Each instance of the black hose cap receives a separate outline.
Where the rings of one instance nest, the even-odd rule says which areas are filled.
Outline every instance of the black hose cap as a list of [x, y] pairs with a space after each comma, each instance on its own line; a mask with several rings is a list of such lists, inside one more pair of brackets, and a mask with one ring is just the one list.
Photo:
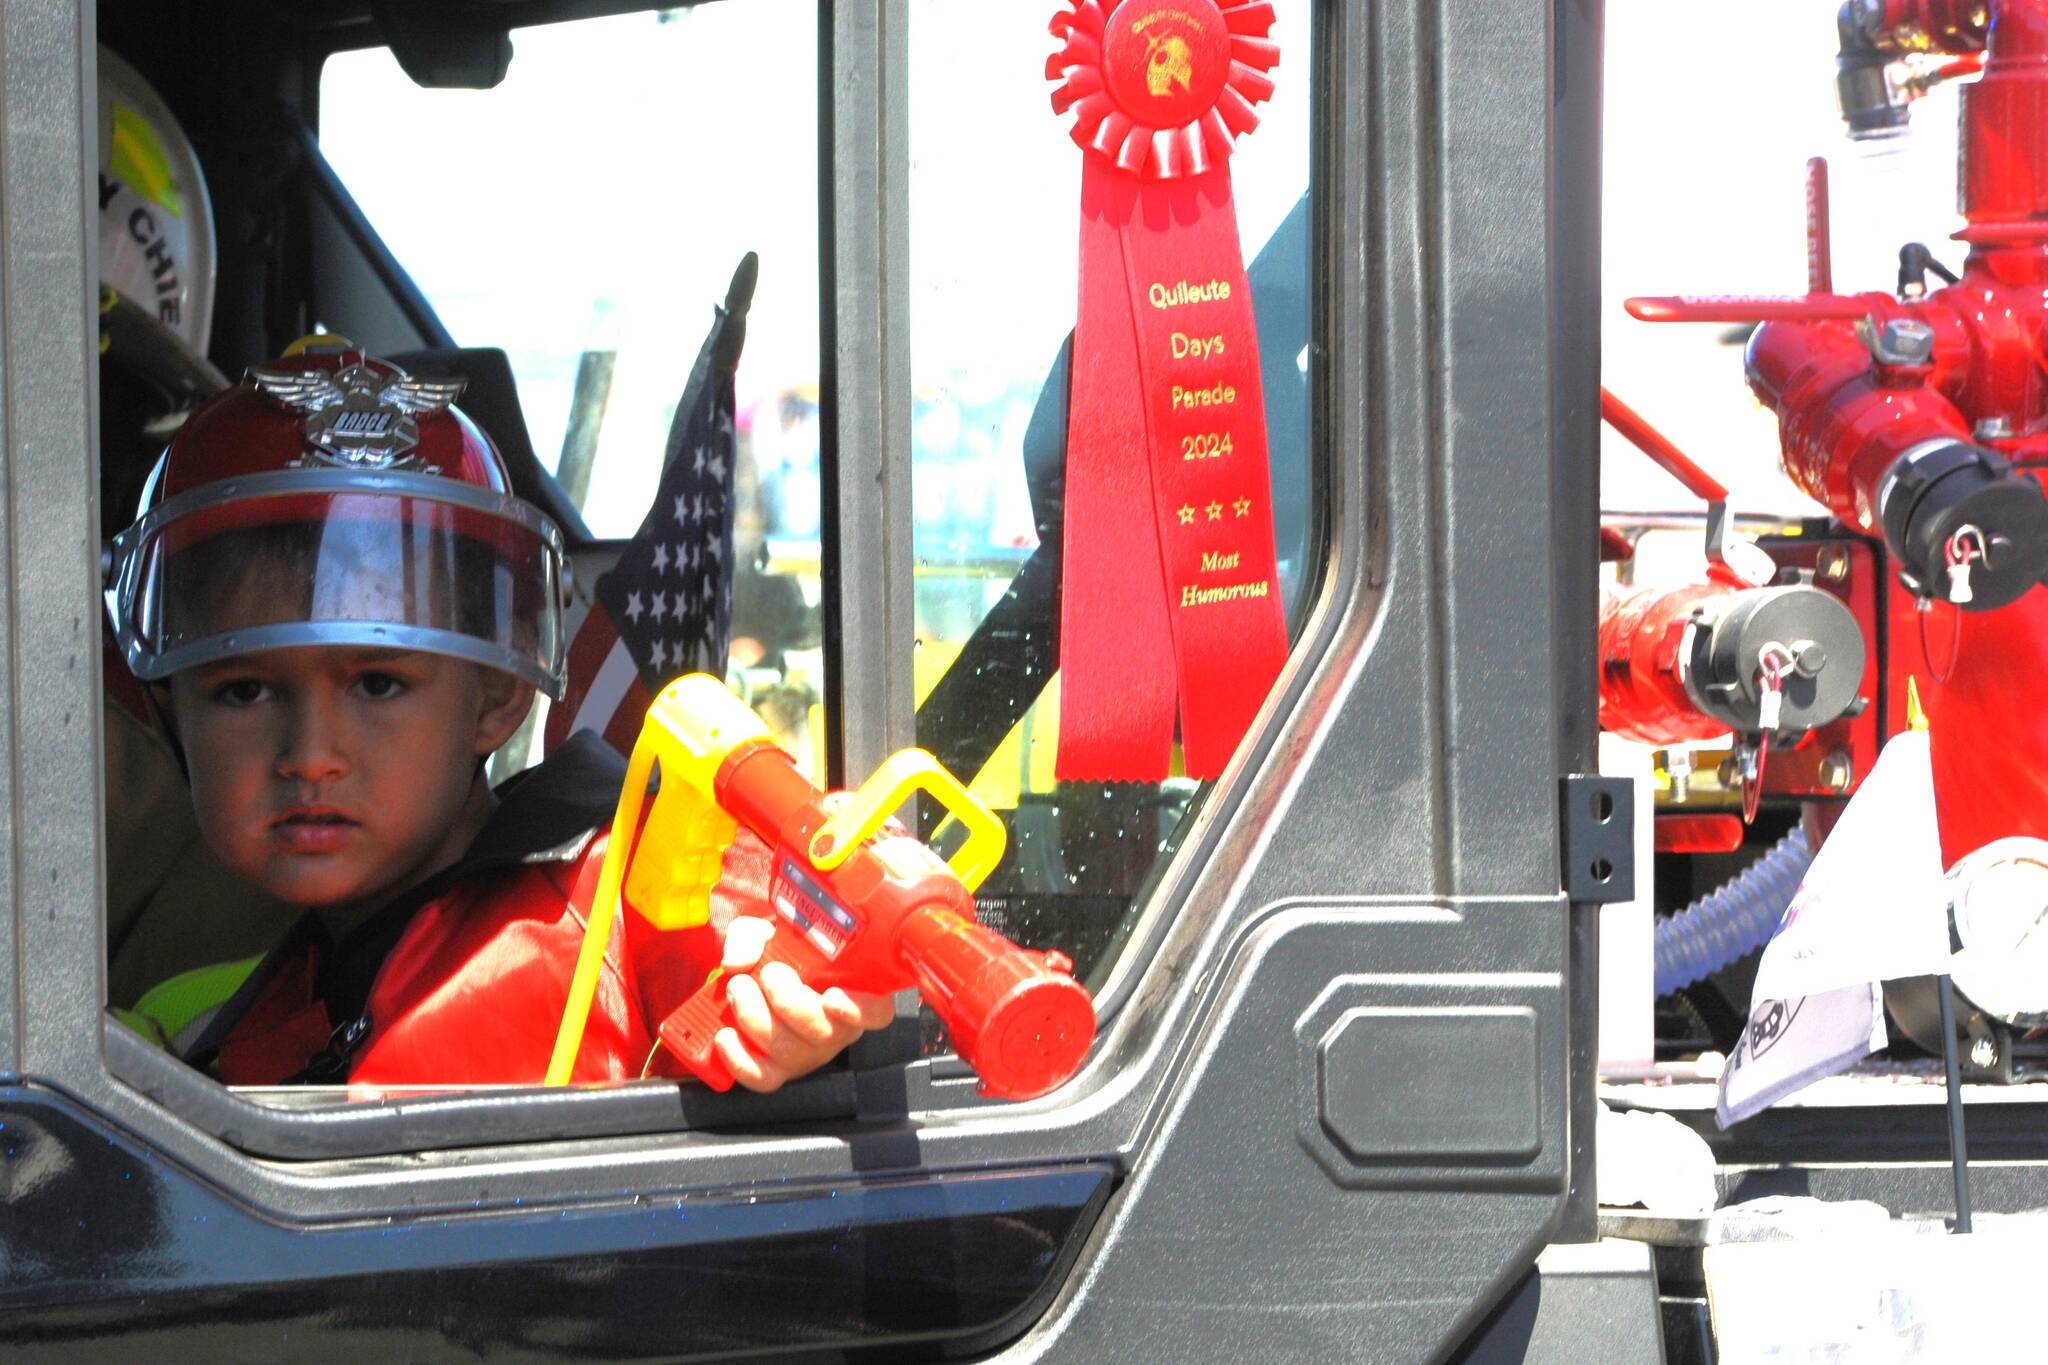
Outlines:
[[[2048, 500], [2033, 477], [2018, 472], [1997, 452], [1958, 440], [1927, 443], [1906, 453], [1887, 470], [1878, 490], [1879, 513], [1886, 545], [1906, 587], [1919, 595], [1952, 602], [1966, 610], [1983, 612], [2011, 604], [2048, 574]], [[1967, 601], [1959, 601], [1948, 555], [1950, 539], [1972, 527], [1980, 534], [1982, 557], [1969, 564]]]
[[1862, 0], [1845, 0], [1837, 14], [1838, 42], [1836, 86], [1840, 110], [1852, 139], [1896, 135], [1908, 126], [1910, 115], [1906, 102], [1886, 77], [1886, 67], [1901, 55], [1891, 45], [1883, 25], [1883, 6]]
[[1761, 725], [1760, 663], [1765, 648], [1774, 644], [1783, 646], [1793, 665], [1783, 678], [1778, 731], [1799, 732], [1830, 723], [1844, 713], [1859, 695], [1865, 669], [1865, 643], [1853, 613], [1841, 600], [1813, 586], [1800, 585], [1749, 590], [1733, 596], [1719, 616], [1700, 622], [1694, 632], [1687, 679], [1689, 692], [1703, 710], [1739, 733], [1755, 732]]

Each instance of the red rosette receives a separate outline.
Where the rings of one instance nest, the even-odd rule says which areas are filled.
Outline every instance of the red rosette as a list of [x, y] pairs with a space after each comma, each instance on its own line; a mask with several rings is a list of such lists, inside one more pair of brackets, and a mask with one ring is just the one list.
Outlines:
[[1073, 141], [1123, 172], [1146, 179], [1166, 181], [1202, 175], [1226, 161], [1238, 139], [1257, 128], [1256, 105], [1270, 98], [1275, 86], [1268, 74], [1279, 62], [1279, 46], [1267, 38], [1276, 15], [1268, 0], [1126, 0], [1110, 6], [1099, 0], [1067, 0], [1071, 7], [1054, 15], [1049, 28], [1065, 45], [1047, 61], [1046, 76], [1061, 83], [1051, 98], [1055, 113], [1074, 112]]
[[1228, 157], [1275, 87], [1266, 73], [1279, 63], [1267, 0], [1063, 0], [1051, 29], [1065, 44], [1048, 62], [1055, 113], [1074, 113], [1073, 138], [1084, 150], [1079, 209], [1079, 295], [1070, 371], [1059, 648], [1062, 695], [1055, 774], [1067, 781], [1156, 781], [1168, 776], [1177, 726], [1185, 774], [1212, 778], [1224, 769], [1286, 662], [1287, 644], [1272, 530], [1270, 481], [1256, 325], [1232, 196]]

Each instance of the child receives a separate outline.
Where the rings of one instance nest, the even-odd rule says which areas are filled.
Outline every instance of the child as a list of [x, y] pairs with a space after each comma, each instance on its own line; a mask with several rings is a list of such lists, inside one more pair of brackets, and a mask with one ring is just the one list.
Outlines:
[[[181, 975], [138, 1001], [138, 1012], [179, 1055], [233, 1085], [347, 1081], [353, 1085], [536, 1083], [547, 1070], [625, 766], [594, 734], [581, 734], [494, 793], [483, 764], [521, 725], [537, 688], [561, 695], [560, 534], [539, 512], [512, 496], [497, 452], [451, 402], [459, 385], [416, 381], [328, 336], [306, 341], [191, 415], [152, 474], [138, 522], [117, 539], [108, 608], [128, 666], [150, 685], [186, 763], [197, 822], [205, 841], [244, 882], [305, 913], [262, 960]], [[815, 1068], [892, 1013], [887, 998], [812, 991], [779, 963], [748, 975], [766, 941], [766, 920], [731, 913], [766, 893], [768, 850], [744, 833], [728, 855], [707, 928], [662, 933], [633, 913], [620, 916], [573, 1078], [587, 1082], [671, 1073], [655, 1029], [719, 967], [739, 1026], [721, 1031], [716, 1047], [740, 1084], [764, 1092]]]

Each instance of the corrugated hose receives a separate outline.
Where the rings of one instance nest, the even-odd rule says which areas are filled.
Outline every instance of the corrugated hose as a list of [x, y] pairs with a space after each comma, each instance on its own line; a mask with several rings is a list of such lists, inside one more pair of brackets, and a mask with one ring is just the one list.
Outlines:
[[1757, 861], [1719, 887], [1655, 926], [1655, 991], [1659, 997], [1668, 995], [1729, 965], [1770, 940], [1813, 859], [1804, 830], [1796, 825]]

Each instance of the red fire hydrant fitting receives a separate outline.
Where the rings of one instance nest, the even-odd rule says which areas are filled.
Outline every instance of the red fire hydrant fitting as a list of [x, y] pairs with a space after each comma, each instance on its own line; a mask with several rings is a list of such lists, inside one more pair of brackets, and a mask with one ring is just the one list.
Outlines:
[[1633, 299], [1629, 311], [1646, 320], [1760, 320], [1747, 354], [1751, 388], [1779, 415], [1784, 468], [1796, 483], [1851, 526], [1883, 538], [1902, 582], [1917, 595], [1972, 613], [1956, 636], [1962, 652], [1942, 663], [1925, 658], [1920, 640], [1893, 638], [1890, 649], [1910, 657], [1932, 730], [1934, 774], [1944, 856], [1950, 862], [1999, 836], [2048, 833], [2048, 710], [2036, 698], [2048, 661], [2048, 592], [2034, 591], [2048, 568], [2048, 506], [2034, 472], [2048, 463], [2048, 0], [1991, 0], [1959, 0], [1850, 0], [1841, 7], [1838, 82], [1851, 131], [1868, 136], [1902, 127], [1908, 95], [1884, 70], [1907, 53], [1984, 54], [1980, 76], [1961, 91], [1961, 200], [1969, 257], [1955, 282], [1931, 292], [1902, 274], [1901, 294], [1815, 292], [1799, 298]]

